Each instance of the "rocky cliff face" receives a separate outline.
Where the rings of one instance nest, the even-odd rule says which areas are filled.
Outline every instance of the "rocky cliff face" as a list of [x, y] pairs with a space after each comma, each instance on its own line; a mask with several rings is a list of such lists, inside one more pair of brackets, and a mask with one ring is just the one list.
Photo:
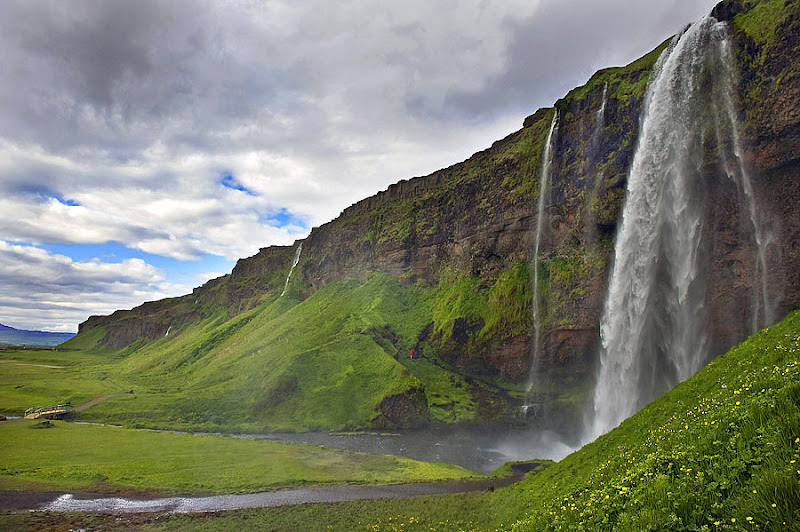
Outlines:
[[[439, 364], [478, 379], [497, 379], [510, 385], [525, 381], [529, 375], [532, 326], [530, 308], [532, 268], [538, 268], [541, 283], [543, 388], [533, 392], [557, 411], [563, 397], [586, 398], [595, 370], [599, 333], [615, 233], [625, 195], [626, 178], [636, 146], [642, 106], [649, 76], [665, 44], [629, 66], [600, 71], [549, 109], [541, 109], [524, 120], [523, 128], [465, 161], [427, 176], [402, 181], [346, 209], [338, 218], [313, 230], [303, 243], [303, 252], [291, 285], [304, 298], [330, 283], [348, 279], [365, 280], [371, 271], [388, 273], [432, 296], [431, 324], [411, 343]], [[800, 71], [800, 9], [795, 1], [754, 2], [734, 0], [721, 3], [713, 12], [718, 19], [728, 21], [733, 37], [740, 87], [738, 102], [745, 162], [751, 176], [759, 215], [771, 243], [767, 258], [771, 296], [775, 318], [800, 305]], [[213, 281], [182, 298], [153, 303], [108, 317], [93, 317], [81, 326], [81, 333], [98, 326], [106, 327], [104, 344], [116, 348], [165, 335], [166, 331], [222, 311], [229, 317], [279, 295], [295, 254], [292, 247], [271, 247], [238, 262], [231, 275]], [[711, 222], [702, 229], [707, 232], [706, 266], [712, 271], [709, 297], [713, 308], [710, 326], [715, 353], [745, 338], [753, 322], [742, 300], [756, 282], [752, 243], [742, 237], [749, 215], [740, 211], [735, 185], [725, 174], [723, 162], [710, 156], [703, 170], [703, 197]], [[559, 119], [552, 146], [551, 188], [539, 190], [545, 139], [555, 112]], [[533, 262], [533, 241], [540, 193], [547, 193], [538, 265]], [[478, 302], [469, 307], [460, 303], [466, 297]], [[387, 402], [386, 418], [395, 415]]]

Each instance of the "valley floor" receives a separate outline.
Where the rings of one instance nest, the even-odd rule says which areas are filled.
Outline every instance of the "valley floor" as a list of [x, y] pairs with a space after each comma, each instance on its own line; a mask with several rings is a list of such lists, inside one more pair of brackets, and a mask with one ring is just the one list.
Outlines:
[[800, 530], [800, 312], [796, 312], [713, 361], [699, 373], [604, 436], [556, 464], [536, 470], [520, 483], [493, 491], [403, 499], [360, 501], [193, 514], [112, 516], [93, 514], [18, 513], [5, 511], [0, 515], [0, 529], [29, 530], [82, 528], [96, 530], [189, 530], [418, 531], [568, 530], [617, 531], [663, 530], [731, 531], [746, 530]]

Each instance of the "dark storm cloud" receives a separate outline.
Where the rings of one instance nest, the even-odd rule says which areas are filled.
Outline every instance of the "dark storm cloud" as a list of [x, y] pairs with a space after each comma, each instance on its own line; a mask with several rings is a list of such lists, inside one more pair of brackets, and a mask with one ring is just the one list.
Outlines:
[[[297, 86], [291, 66], [284, 67], [270, 60], [278, 51], [268, 37], [260, 38], [249, 21], [231, 18], [222, 6], [192, 1], [81, 1], [63, 2], [5, 2], [0, 10], [3, 21], [2, 48], [11, 51], [3, 61], [14, 82], [4, 83], [0, 89], [7, 110], [0, 119], [0, 135], [22, 138], [56, 150], [85, 145], [105, 149], [122, 160], [133, 158], [157, 137], [170, 143], [173, 136], [204, 149], [225, 140], [223, 133], [244, 119], [258, 116], [268, 122], [278, 113], [292, 111], [292, 90]], [[252, 64], [242, 61], [259, 46], [263, 46]]]

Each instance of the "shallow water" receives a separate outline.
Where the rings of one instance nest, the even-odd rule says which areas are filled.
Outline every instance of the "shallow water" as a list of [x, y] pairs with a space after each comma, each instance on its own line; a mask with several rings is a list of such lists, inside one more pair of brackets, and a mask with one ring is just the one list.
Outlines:
[[223, 495], [200, 497], [174, 497], [149, 500], [121, 498], [77, 498], [70, 494], [65, 494], [37, 508], [42, 511], [61, 512], [118, 513], [134, 513], [149, 512], [172, 513], [204, 512], [269, 507], [307, 503], [337, 502], [361, 499], [395, 498], [488, 490], [514, 483], [519, 478], [510, 477], [503, 479], [489, 479], [474, 481], [381, 485], [337, 485], [236, 495]]
[[[525, 429], [474, 427], [448, 427], [391, 433], [359, 433], [337, 434], [325, 433], [233, 435], [240, 438], [307, 444], [353, 451], [395, 455], [420, 460], [455, 464], [483, 474], [489, 473], [507, 462], [542, 459], [559, 460], [574, 450], [550, 432]], [[297, 489], [289, 489], [249, 494], [141, 499], [64, 494], [45, 504], [36, 503], [27, 508], [58, 512], [124, 513], [152, 512], [175, 513], [218, 511], [307, 503], [335, 502], [359, 499], [396, 498], [494, 489], [517, 481], [517, 476], [501, 479], [486, 479], [475, 481], [453, 481], [384, 485], [334, 485]]]
[[574, 450], [551, 432], [520, 429], [476, 427], [448, 427], [389, 433], [367, 433], [343, 434], [319, 433], [240, 435], [235, 437], [316, 445], [353, 451], [395, 455], [430, 462], [442, 462], [458, 465], [483, 474], [489, 473], [507, 462], [540, 459], [559, 460]]

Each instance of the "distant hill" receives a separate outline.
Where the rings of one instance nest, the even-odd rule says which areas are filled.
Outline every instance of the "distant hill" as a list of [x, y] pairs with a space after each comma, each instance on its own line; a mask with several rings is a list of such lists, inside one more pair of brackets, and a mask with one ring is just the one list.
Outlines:
[[56, 333], [40, 331], [21, 330], [0, 324], [0, 344], [52, 346], [58, 345], [74, 337], [75, 333]]

